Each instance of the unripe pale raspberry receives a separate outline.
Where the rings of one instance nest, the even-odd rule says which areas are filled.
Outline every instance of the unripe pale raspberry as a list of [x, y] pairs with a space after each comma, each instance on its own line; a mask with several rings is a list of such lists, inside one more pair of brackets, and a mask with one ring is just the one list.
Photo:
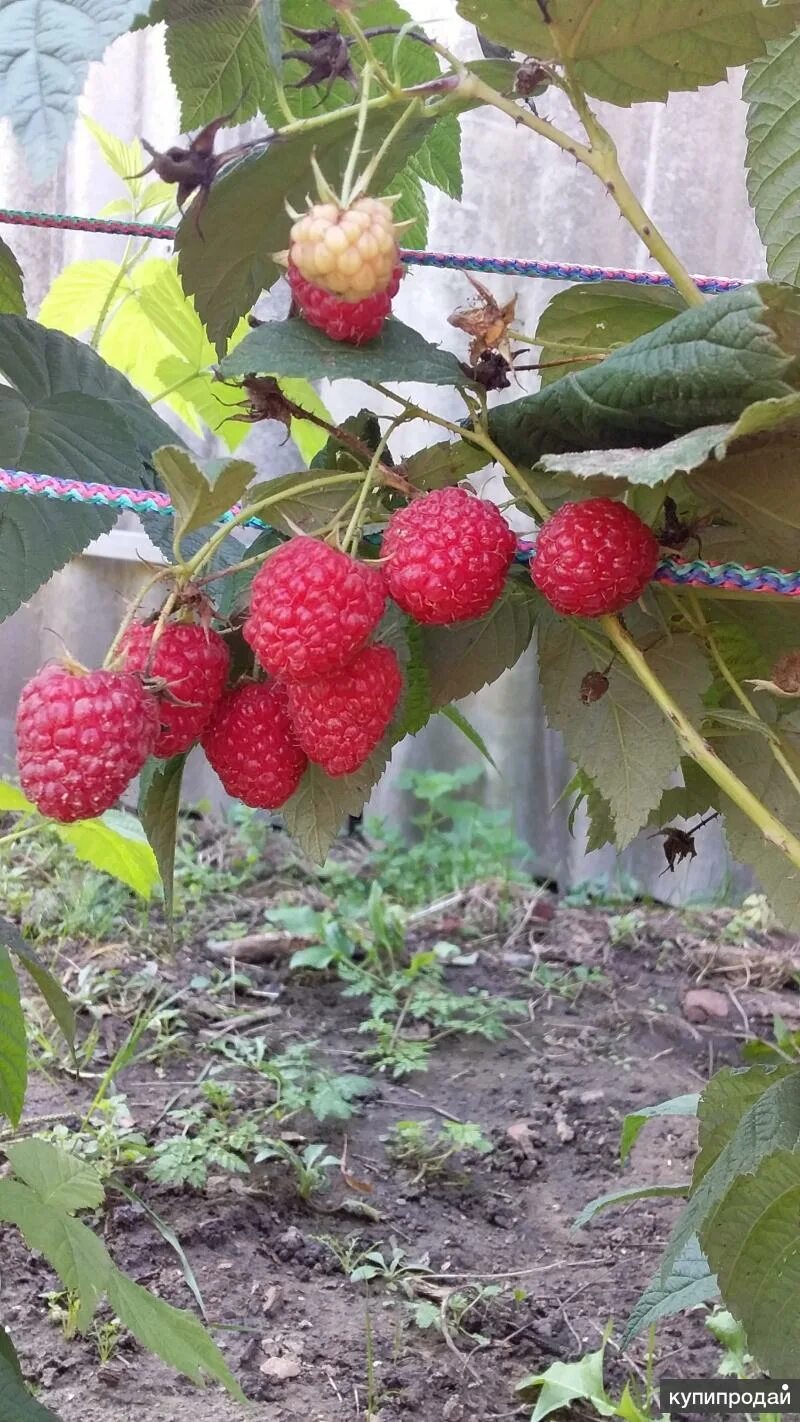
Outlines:
[[120, 653], [126, 670], [142, 672], [165, 685], [155, 689], [158, 696], [161, 730], [153, 753], [158, 757], [165, 758], [187, 751], [202, 734], [223, 692], [229, 671], [230, 655], [224, 639], [215, 631], [194, 623], [166, 622], [150, 660], [154, 623], [134, 622], [127, 630], [120, 644]]
[[58, 664], [42, 668], [22, 689], [16, 717], [17, 756], [21, 788], [43, 814], [64, 823], [95, 817], [112, 807], [152, 753], [160, 729], [157, 699], [144, 690], [140, 678], [130, 673], [96, 670], [82, 675]]
[[366, 643], [383, 614], [387, 593], [381, 572], [367, 563], [359, 562], [318, 539], [298, 535], [268, 557], [252, 582], [250, 613], [243, 629], [244, 636], [267, 671], [288, 683], [306, 681], [340, 671]]
[[363, 196], [345, 208], [326, 202], [316, 204], [292, 224], [288, 263], [306, 280], [348, 302], [359, 302], [388, 288], [400, 258], [391, 206], [387, 201]]
[[202, 737], [203, 750], [226, 791], [250, 807], [272, 810], [277, 809], [296, 791], [307, 765], [307, 757], [298, 744], [288, 711], [285, 690], [276, 683], [248, 683], [228, 692], [224, 695]]
[[538, 535], [530, 572], [534, 583], [559, 613], [590, 618], [618, 612], [640, 596], [655, 572], [659, 556], [658, 540], [635, 512], [621, 503], [605, 497], [563, 505], [544, 525]]
[[389, 284], [385, 289], [359, 301], [348, 301], [308, 281], [291, 262], [288, 269], [289, 283], [302, 316], [311, 325], [321, 330], [331, 339], [358, 346], [376, 338], [380, 333], [384, 322], [391, 312], [392, 300], [397, 293], [403, 269], [397, 264]]
[[500, 594], [516, 549], [516, 538], [495, 505], [457, 486], [423, 495], [390, 517], [383, 540], [381, 552], [388, 591], [397, 604], [419, 622], [440, 625], [478, 618], [488, 612]]
[[288, 688], [289, 709], [299, 741], [311, 760], [318, 764], [332, 777], [351, 773], [361, 766], [381, 740], [392, 719], [402, 688], [402, 679], [396, 655], [392, 649], [382, 645], [365, 648], [346, 669], [335, 676]]

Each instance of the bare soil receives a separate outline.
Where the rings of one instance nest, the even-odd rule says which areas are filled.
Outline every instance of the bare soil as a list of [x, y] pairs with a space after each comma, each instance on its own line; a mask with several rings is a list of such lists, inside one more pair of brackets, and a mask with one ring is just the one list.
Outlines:
[[[619, 1124], [635, 1108], [699, 1089], [718, 1065], [738, 1062], [745, 1037], [768, 1034], [773, 1011], [796, 1023], [800, 1003], [794, 978], [800, 946], [778, 934], [750, 932], [738, 946], [725, 941], [726, 916], [639, 909], [634, 934], [613, 945], [608, 910], [566, 907], [553, 897], [521, 905], [511, 928], [499, 925], [490, 894], [477, 889], [470, 900], [472, 964], [448, 970], [452, 985], [527, 999], [530, 1011], [500, 1043], [454, 1037], [440, 1043], [427, 1072], [396, 1082], [379, 1075], [361, 1113], [346, 1124], [308, 1127], [341, 1156], [346, 1135], [346, 1171], [314, 1205], [302, 1204], [281, 1168], [248, 1179], [217, 1172], [203, 1191], [167, 1190], [139, 1177], [130, 1182], [177, 1233], [186, 1250], [221, 1345], [252, 1404], [246, 1413], [214, 1387], [201, 1394], [127, 1339], [103, 1368], [91, 1341], [65, 1340], [48, 1317], [43, 1295], [56, 1284], [46, 1264], [25, 1250], [14, 1230], [0, 1230], [1, 1309], [39, 1396], [66, 1422], [182, 1422], [257, 1419], [337, 1422], [372, 1415], [384, 1422], [453, 1422], [527, 1415], [513, 1389], [523, 1376], [596, 1347], [608, 1319], [620, 1327], [655, 1269], [677, 1206], [657, 1198], [606, 1212], [581, 1232], [570, 1231], [575, 1215], [591, 1198], [623, 1184], [687, 1179], [694, 1151], [694, 1121], [668, 1118], [648, 1124], [625, 1168], [619, 1167]], [[250, 970], [261, 992], [275, 991], [276, 1016], [259, 1028], [275, 1049], [312, 1037], [345, 1070], [359, 1070], [361, 1004], [341, 997], [338, 982], [287, 971], [285, 957]], [[409, 1118], [474, 1120], [491, 1137], [495, 1150], [450, 1181], [420, 1182], [390, 1162], [384, 1139], [395, 1121]], [[178, 1306], [194, 1306], [177, 1259], [141, 1210], [113, 1191], [99, 1226], [117, 1262], [140, 1282]], [[194, 1033], [188, 1053], [159, 1070], [135, 1065], [119, 1079], [135, 1119], [145, 1130], [206, 1061], [199, 1033], [209, 1022], [186, 1011]], [[349, 1282], [324, 1238], [356, 1238], [391, 1253], [393, 1244], [436, 1275], [419, 1283]], [[715, 1356], [700, 1311], [660, 1327], [657, 1350], [670, 1376], [698, 1376]], [[505, 1291], [466, 1316], [467, 1332], [415, 1327], [409, 1305], [424, 1298], [440, 1307], [448, 1292], [476, 1281], [501, 1283]], [[34, 1077], [28, 1115], [84, 1110], [98, 1082]], [[163, 967], [163, 978], [175, 989], [210, 967], [204, 938]], [[470, 914], [452, 909], [425, 923], [425, 940], [456, 939]], [[643, 1344], [624, 1357], [608, 1349], [610, 1382], [642, 1367]], [[268, 882], [237, 902], [240, 920], [252, 923], [271, 892]], [[572, 971], [572, 997], [542, 985], [542, 965], [555, 972]], [[117, 945], [108, 956], [133, 973], [143, 965]], [[265, 999], [238, 995], [237, 1011], [263, 1007]], [[125, 1024], [105, 1022], [110, 1053]], [[475, 913], [485, 913], [484, 932], [475, 936]], [[581, 988], [575, 969], [596, 970]]]

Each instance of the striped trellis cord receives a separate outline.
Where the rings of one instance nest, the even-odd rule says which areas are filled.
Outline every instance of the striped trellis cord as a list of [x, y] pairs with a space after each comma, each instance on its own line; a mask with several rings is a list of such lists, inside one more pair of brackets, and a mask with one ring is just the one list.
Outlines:
[[[168, 495], [161, 492], [66, 479], [0, 469], [0, 492], [128, 510], [138, 513], [147, 512], [169, 515], [175, 511]], [[768, 567], [752, 567], [732, 562], [714, 564], [701, 560], [665, 558], [660, 563], [654, 576], [655, 581], [679, 587], [688, 586], [721, 590], [800, 597], [800, 573]], [[522, 562], [528, 562], [533, 554], [530, 543], [520, 538], [517, 557]], [[269, 526], [257, 518], [251, 518], [245, 525], [262, 529]], [[239, 506], [235, 506], [218, 521], [229, 521], [236, 515]]]

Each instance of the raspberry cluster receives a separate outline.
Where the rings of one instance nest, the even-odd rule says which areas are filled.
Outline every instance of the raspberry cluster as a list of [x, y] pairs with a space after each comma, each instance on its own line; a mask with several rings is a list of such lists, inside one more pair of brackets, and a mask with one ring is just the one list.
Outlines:
[[402, 271], [393, 214], [388, 201], [363, 196], [346, 207], [330, 202], [316, 203], [292, 225], [288, 259], [288, 278], [298, 309], [308, 323], [324, 331], [331, 339], [359, 345], [378, 336], [398, 289]]

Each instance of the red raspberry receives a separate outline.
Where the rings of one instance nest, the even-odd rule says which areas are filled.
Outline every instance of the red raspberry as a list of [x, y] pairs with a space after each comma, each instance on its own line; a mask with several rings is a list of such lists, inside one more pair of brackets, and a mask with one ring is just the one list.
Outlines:
[[382, 644], [365, 648], [348, 667], [337, 675], [288, 688], [289, 709], [299, 741], [311, 760], [318, 764], [332, 777], [347, 774], [358, 769], [381, 740], [391, 720], [402, 690], [402, 678], [395, 652]]
[[228, 692], [224, 695], [202, 737], [202, 746], [209, 761], [228, 793], [251, 807], [271, 810], [279, 808], [296, 791], [307, 765], [307, 757], [298, 744], [287, 709], [285, 689], [274, 683], [248, 683]]
[[78, 674], [63, 666], [53, 665], [41, 669], [23, 688], [16, 717], [17, 757], [22, 789], [42, 813], [64, 823], [95, 817], [113, 806], [152, 752], [160, 729], [157, 699], [145, 691], [139, 678], [129, 673], [99, 670]]
[[149, 660], [155, 623], [134, 622], [127, 630], [119, 647], [126, 670], [143, 672], [165, 683], [158, 691], [161, 731], [153, 753], [161, 759], [185, 752], [201, 736], [223, 692], [229, 671], [230, 656], [227, 644], [217, 632], [192, 623], [168, 622], [162, 630], [152, 660]]
[[577, 503], [566, 503], [546, 522], [538, 535], [531, 573], [534, 583], [559, 613], [592, 618], [619, 611], [639, 597], [655, 572], [659, 556], [658, 543], [653, 533], [632, 510], [622, 503], [606, 498], [596, 498]]
[[250, 614], [242, 630], [266, 671], [287, 682], [306, 681], [340, 671], [364, 645], [383, 614], [386, 598], [383, 576], [374, 566], [362, 563], [316, 539], [299, 535], [271, 554], [252, 582]]
[[402, 266], [396, 266], [388, 287], [362, 300], [349, 301], [316, 285], [305, 278], [291, 262], [288, 268], [288, 280], [301, 314], [310, 325], [320, 329], [331, 339], [359, 346], [374, 339], [380, 334], [385, 320], [391, 312], [392, 300], [397, 293], [402, 275]]
[[420, 623], [445, 624], [482, 617], [499, 597], [516, 549], [516, 538], [496, 506], [459, 487], [450, 487], [424, 495], [390, 517], [383, 540], [381, 555], [385, 560], [384, 573], [390, 594], [400, 607]]

